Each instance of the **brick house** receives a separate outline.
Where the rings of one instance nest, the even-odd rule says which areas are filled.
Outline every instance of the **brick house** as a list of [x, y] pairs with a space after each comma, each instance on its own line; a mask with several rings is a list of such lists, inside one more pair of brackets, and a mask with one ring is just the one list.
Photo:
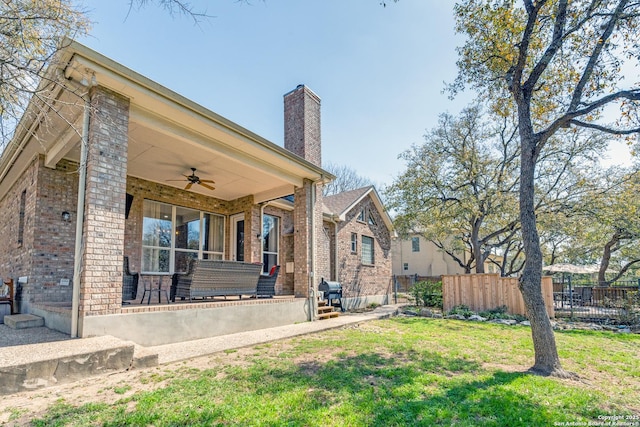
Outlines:
[[323, 259], [332, 261], [319, 273], [341, 283], [343, 287], [343, 296], [347, 307], [355, 307], [382, 302], [376, 296], [389, 294], [391, 290], [391, 280], [392, 258], [391, 254], [392, 240], [392, 221], [385, 209], [377, 192], [373, 186], [369, 186], [324, 197], [324, 234], [320, 244], [324, 246]]
[[[0, 242], [0, 277], [13, 277], [18, 282], [16, 300], [20, 312], [43, 316], [47, 327], [81, 337], [110, 334], [146, 345], [156, 345], [310, 320], [315, 316], [313, 294], [320, 276], [347, 281], [351, 307], [365, 301], [384, 303], [388, 300], [391, 271], [388, 240], [390, 223], [373, 189], [357, 199], [358, 206], [369, 206], [377, 226], [357, 221], [352, 226], [370, 230], [359, 235], [376, 239], [373, 245], [374, 264], [359, 268], [356, 261], [339, 258], [344, 242], [342, 224], [351, 224], [348, 213], [327, 213], [321, 187], [335, 177], [321, 168], [320, 98], [302, 84], [284, 96], [285, 138], [283, 148], [80, 44], [70, 41], [51, 65], [43, 97], [33, 100], [11, 142], [0, 156]], [[184, 269], [190, 258], [210, 258], [264, 263], [264, 272], [274, 264], [282, 265], [276, 288], [278, 298], [235, 301], [208, 301], [186, 304], [122, 305], [123, 258], [128, 258], [131, 270], [145, 274], [145, 280], [158, 281]], [[204, 185], [188, 181], [197, 174]]]

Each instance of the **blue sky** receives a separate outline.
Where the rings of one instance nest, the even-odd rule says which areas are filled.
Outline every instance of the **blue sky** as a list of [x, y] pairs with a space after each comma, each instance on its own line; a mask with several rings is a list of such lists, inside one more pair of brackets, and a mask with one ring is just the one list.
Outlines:
[[380, 185], [390, 184], [406, 165], [396, 157], [413, 144], [422, 142], [426, 130], [435, 126], [440, 112], [456, 113], [471, 100], [471, 94], [451, 101], [441, 89], [455, 78], [456, 47], [462, 40], [453, 31], [452, 1], [432, 0], [405, 0], [382, 7], [379, 0], [252, 0], [250, 5], [234, 0], [191, 0], [196, 10], [206, 10], [211, 17], [197, 25], [184, 16], [170, 16], [165, 10], [151, 5], [141, 10], [129, 11], [127, 0], [83, 0], [94, 24], [90, 36], [79, 41], [95, 50], [268, 139], [279, 145], [283, 144], [283, 94], [304, 83], [322, 99], [323, 162], [346, 165]]

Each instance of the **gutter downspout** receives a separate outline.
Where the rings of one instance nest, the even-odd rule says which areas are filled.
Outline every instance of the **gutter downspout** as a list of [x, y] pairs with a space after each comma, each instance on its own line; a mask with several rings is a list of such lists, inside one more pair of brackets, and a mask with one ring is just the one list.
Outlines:
[[81, 143], [81, 153], [79, 169], [79, 179], [76, 218], [76, 221], [73, 286], [72, 299], [71, 322], [71, 331], [70, 335], [73, 339], [78, 336], [80, 286], [81, 262], [83, 247], [83, 230], [85, 209], [86, 170], [89, 128], [90, 120], [90, 104], [91, 98], [88, 92], [83, 98], [85, 103], [84, 108], [84, 112]]
[[[259, 208], [260, 215], [259, 220], [259, 225], [260, 235], [259, 233], [260, 239], [259, 237], [260, 243], [260, 257], [259, 262], [263, 262], [264, 258], [264, 246], [263, 239], [264, 241], [263, 231], [263, 227], [264, 207], [270, 202], [266, 202], [260, 203]], [[264, 265], [263, 263], [263, 267], [264, 269]], [[278, 244], [279, 246], [279, 241]]]

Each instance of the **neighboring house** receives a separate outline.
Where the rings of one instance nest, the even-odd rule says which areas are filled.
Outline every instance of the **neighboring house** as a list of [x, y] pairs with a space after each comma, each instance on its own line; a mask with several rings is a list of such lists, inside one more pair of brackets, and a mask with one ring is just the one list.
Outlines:
[[[78, 43], [70, 42], [49, 69], [50, 77], [64, 76], [60, 84], [49, 84], [46, 108], [33, 100], [13, 139], [0, 157], [0, 242], [0, 277], [20, 278], [16, 297], [20, 312], [41, 315], [48, 327], [82, 337], [110, 334], [150, 346], [314, 319], [314, 292], [322, 276], [344, 282], [347, 307], [370, 302], [387, 303], [391, 291], [390, 222], [374, 190], [370, 188], [333, 212], [327, 212], [321, 187], [335, 177], [321, 168], [320, 99], [302, 84], [284, 96], [285, 139], [283, 148]], [[277, 298], [147, 306], [122, 304], [123, 258], [128, 258], [131, 270], [145, 274], [144, 280], [157, 280], [185, 270], [191, 258], [210, 258], [264, 263], [264, 273], [276, 264], [282, 267], [276, 285]], [[356, 251], [366, 246], [365, 255], [350, 254], [351, 242], [342, 236], [352, 232], [358, 235]], [[358, 220], [356, 210], [364, 208], [376, 224]]]
[[[393, 263], [392, 270], [394, 276], [410, 276], [437, 277], [444, 275], [465, 274], [465, 270], [450, 256], [432, 242], [426, 239], [418, 233], [414, 233], [402, 239], [395, 239], [392, 243]], [[484, 262], [485, 273], [500, 273], [499, 267], [488, 259]], [[469, 257], [469, 253], [465, 252], [459, 255], [465, 264]], [[493, 254], [489, 257], [499, 263], [503, 260], [501, 257]]]
[[417, 276], [438, 277], [442, 275], [461, 274], [465, 274], [464, 269], [447, 254], [430, 241], [418, 234], [413, 234], [403, 239], [395, 239], [393, 242], [393, 268], [392, 266], [393, 275], [400, 276], [404, 275], [411, 276], [419, 275]]

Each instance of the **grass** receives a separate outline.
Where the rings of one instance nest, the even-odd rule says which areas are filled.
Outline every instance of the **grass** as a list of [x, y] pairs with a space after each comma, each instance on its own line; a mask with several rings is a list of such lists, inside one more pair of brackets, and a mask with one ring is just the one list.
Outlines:
[[220, 353], [210, 357], [206, 369], [196, 369], [186, 364], [174, 370], [163, 367], [148, 372], [141, 382], [156, 383], [158, 389], [115, 396], [111, 402], [98, 401], [77, 407], [64, 400], [55, 404], [40, 418], [31, 421], [36, 426], [134, 425], [141, 426], [225, 425], [252, 426], [422, 426], [539, 426], [567, 423], [582, 425], [597, 423], [610, 416], [640, 416], [640, 359], [640, 336], [588, 331], [564, 331], [555, 333], [565, 368], [580, 375], [580, 381], [533, 376], [525, 372], [534, 360], [529, 328], [447, 320], [416, 318], [395, 318], [254, 347], [231, 353]]

